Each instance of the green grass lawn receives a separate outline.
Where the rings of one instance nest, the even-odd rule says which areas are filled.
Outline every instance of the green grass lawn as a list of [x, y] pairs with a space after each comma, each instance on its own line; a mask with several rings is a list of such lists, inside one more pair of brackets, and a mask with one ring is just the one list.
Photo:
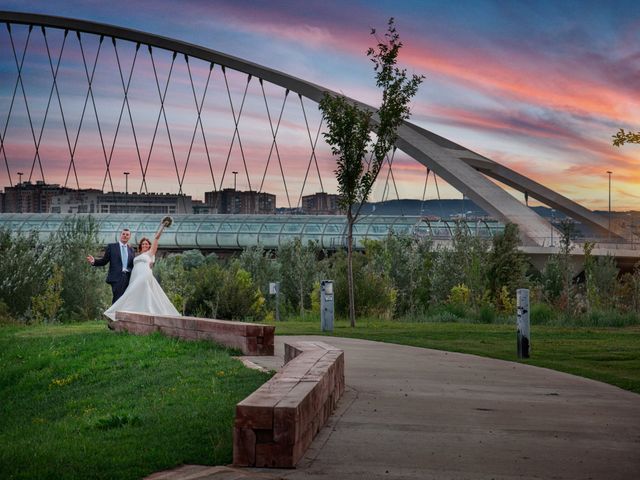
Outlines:
[[[360, 320], [355, 328], [349, 327], [346, 321], [338, 320], [335, 325], [333, 336], [357, 338], [472, 354], [529, 364], [574, 374], [602, 381], [640, 394], [640, 326], [620, 328], [610, 328], [531, 326], [531, 359], [518, 360], [516, 350], [516, 326], [505, 325], [460, 323], [416, 323], [389, 321]], [[293, 320], [277, 322], [276, 333], [280, 335], [321, 334], [319, 322]]]
[[[109, 332], [102, 321], [81, 324], [27, 327], [5, 326], [0, 328], [0, 479], [24, 478], [29, 479], [132, 479], [185, 463], [208, 464], [227, 464], [232, 460], [232, 430], [235, 404], [267, 380], [269, 375], [244, 368], [227, 350], [204, 342], [185, 342], [157, 335], [139, 336]], [[640, 393], [640, 327], [608, 328], [532, 326], [532, 358], [522, 362], [592, 378]], [[474, 354], [518, 362], [514, 326], [460, 323], [419, 323], [361, 320], [354, 330], [344, 321], [338, 321], [333, 335], [365, 339]], [[277, 334], [320, 334], [318, 321], [293, 321], [277, 322]]]
[[267, 380], [270, 375], [245, 368], [240, 362], [231, 358], [231, 351], [203, 342], [189, 342], [166, 338], [160, 335], [138, 336], [107, 331], [104, 321], [62, 326], [0, 327], [0, 478], [57, 479], [137, 479], [154, 472], [187, 463], [216, 465], [230, 463], [232, 459], [232, 433], [235, 405]]

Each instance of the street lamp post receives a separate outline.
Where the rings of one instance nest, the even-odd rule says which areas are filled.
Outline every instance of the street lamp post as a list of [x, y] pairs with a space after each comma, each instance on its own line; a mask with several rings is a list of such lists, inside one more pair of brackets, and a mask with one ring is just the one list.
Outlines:
[[126, 213], [129, 213], [128, 208], [128, 177], [130, 173], [131, 172], [126, 171], [124, 172], [123, 172], [125, 176], [125, 209]]
[[236, 179], [238, 172], [236, 171], [232, 171], [232, 172], [234, 176], [234, 192], [236, 189]]
[[610, 242], [611, 234], [611, 179], [612, 171], [607, 171], [608, 177], [608, 238]]

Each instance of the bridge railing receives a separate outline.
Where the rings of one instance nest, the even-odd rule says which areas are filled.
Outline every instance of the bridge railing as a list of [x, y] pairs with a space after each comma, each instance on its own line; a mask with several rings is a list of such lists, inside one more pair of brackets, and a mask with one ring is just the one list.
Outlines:
[[[594, 249], [599, 249], [621, 251], [621, 250], [640, 251], [640, 240], [632, 239], [624, 239], [616, 241], [607, 238], [595, 237], [580, 237], [578, 238], [572, 239], [572, 245], [580, 249], [581, 252], [583, 245], [588, 242], [594, 244]], [[561, 239], [557, 236], [549, 236], [547, 237], [537, 237], [532, 239], [537, 243], [539, 248], [560, 248], [561, 244]]]

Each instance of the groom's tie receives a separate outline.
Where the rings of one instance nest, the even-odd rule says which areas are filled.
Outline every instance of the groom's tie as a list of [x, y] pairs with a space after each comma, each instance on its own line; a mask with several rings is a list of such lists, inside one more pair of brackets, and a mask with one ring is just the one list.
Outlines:
[[127, 271], [128, 256], [127, 247], [121, 243], [120, 245], [121, 249], [122, 267], [122, 271], [125, 272]]

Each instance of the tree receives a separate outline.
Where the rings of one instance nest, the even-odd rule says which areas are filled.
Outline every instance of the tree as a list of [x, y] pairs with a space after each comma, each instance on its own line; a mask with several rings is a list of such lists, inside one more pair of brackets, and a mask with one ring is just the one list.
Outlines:
[[318, 247], [316, 243], [311, 241], [305, 246], [299, 238], [296, 238], [291, 242], [280, 246], [278, 250], [278, 259], [280, 264], [281, 280], [281, 294], [292, 308], [298, 308], [300, 316], [304, 316], [305, 305], [310, 306], [310, 294], [312, 290], [316, 274], [316, 264], [318, 253]]
[[613, 140], [613, 145], [618, 147], [622, 146], [626, 143], [633, 143], [640, 144], [640, 132], [633, 132], [631, 131], [625, 132], [625, 130], [621, 128], [616, 134], [617, 135], [612, 136]]
[[[394, 20], [390, 17], [384, 39], [379, 39], [376, 49], [371, 48], [366, 52], [373, 62], [376, 75], [376, 86], [382, 90], [382, 104], [375, 113], [370, 109], [361, 108], [343, 96], [326, 94], [319, 104], [328, 131], [323, 135], [336, 159], [337, 166], [335, 171], [341, 200], [341, 207], [346, 211], [347, 221], [348, 281], [349, 297], [349, 313], [351, 326], [355, 327], [355, 306], [353, 276], [353, 227], [357, 220], [362, 206], [367, 200], [386, 156], [393, 147], [397, 138], [397, 128], [410, 116], [409, 101], [417, 92], [418, 88], [424, 77], [416, 75], [408, 77], [405, 69], [401, 69], [396, 66], [398, 54], [403, 45], [396, 30]], [[370, 135], [375, 132], [375, 141]], [[371, 156], [367, 162], [369, 152]]]
[[518, 249], [520, 242], [517, 225], [512, 223], [507, 223], [503, 232], [493, 237], [491, 252], [489, 256], [489, 267], [488, 271], [489, 285], [492, 297], [499, 305], [502, 289], [506, 287], [509, 298], [513, 298], [516, 294], [516, 289], [526, 286], [526, 272], [527, 266], [526, 261], [523, 255]]

